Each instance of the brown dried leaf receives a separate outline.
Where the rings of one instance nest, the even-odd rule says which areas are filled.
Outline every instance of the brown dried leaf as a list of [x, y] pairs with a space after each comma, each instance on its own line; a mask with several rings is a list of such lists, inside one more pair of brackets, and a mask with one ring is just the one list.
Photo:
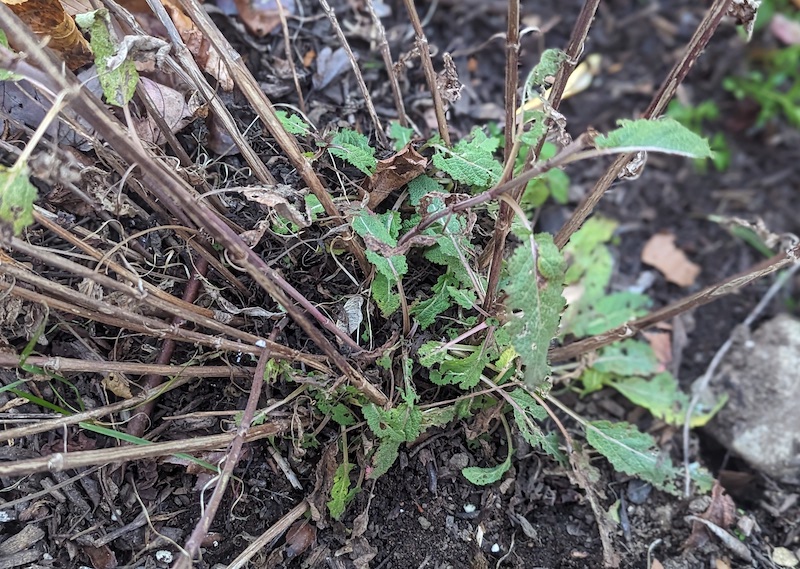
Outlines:
[[316, 527], [306, 520], [298, 520], [286, 531], [286, 547], [285, 551], [287, 559], [292, 559], [298, 556], [307, 550], [313, 543], [316, 538]]
[[[183, 94], [176, 90], [141, 76], [140, 80], [143, 87], [148, 94], [152, 101], [156, 112], [160, 113], [172, 133], [178, 132], [198, 117], [203, 105], [197, 97], [191, 97], [187, 103]], [[167, 141], [154, 119], [148, 116], [147, 118], [134, 123], [134, 128], [141, 139], [146, 142], [160, 146]]]
[[421, 155], [409, 145], [390, 158], [378, 161], [375, 173], [365, 181], [365, 189], [369, 194], [368, 208], [374, 209], [393, 191], [400, 188], [424, 173], [427, 163], [427, 159]]
[[182, 39], [194, 57], [199, 67], [217, 80], [224, 91], [233, 91], [234, 83], [227, 67], [222, 61], [217, 50], [179, 5], [172, 0], [162, 0], [163, 4], [173, 21]]
[[338, 442], [335, 441], [328, 444], [323, 452], [322, 456], [317, 465], [315, 485], [313, 490], [307, 499], [312, 520], [316, 523], [319, 529], [324, 529], [328, 524], [326, 520], [326, 502], [333, 484], [337, 465], [336, 458], [338, 451]]
[[651, 237], [646, 244], [641, 255], [641, 261], [658, 269], [665, 277], [669, 281], [683, 287], [692, 285], [700, 272], [700, 266], [688, 260], [684, 252], [675, 245], [676, 235], [661, 233]]
[[129, 379], [122, 374], [112, 372], [103, 378], [102, 384], [105, 389], [124, 399], [129, 399], [133, 397], [130, 387]]
[[117, 567], [118, 563], [114, 552], [106, 545], [99, 547], [95, 547], [88, 545], [82, 545], [83, 552], [90, 558], [93, 569], [113, 569]]
[[[273, 31], [280, 23], [278, 0], [234, 0], [239, 15], [246, 28], [253, 34], [258, 37], [262, 37]], [[280, 0], [282, 8], [287, 15], [295, 13], [295, 4], [294, 0]]]
[[659, 371], [663, 371], [672, 361], [672, 348], [671, 335], [664, 331], [647, 331], [642, 333], [645, 338], [650, 345], [660, 365]]
[[275, 210], [278, 214], [301, 227], [308, 227], [311, 223], [291, 204], [287, 198], [292, 197], [298, 197], [301, 195], [290, 186], [283, 184], [277, 184], [273, 186], [254, 186], [235, 188], [231, 188], [240, 193], [247, 199], [258, 203]]
[[[731, 497], [725, 493], [724, 488], [716, 479], [712, 488], [711, 500], [706, 510], [701, 514], [698, 517], [724, 529], [730, 527], [735, 521], [736, 507]], [[708, 527], [695, 521], [692, 526], [692, 532], [684, 544], [684, 549], [696, 548], [701, 547], [708, 541], [709, 535]]]
[[29, 26], [33, 32], [40, 36], [46, 36], [50, 38], [48, 46], [63, 55], [68, 67], [74, 71], [93, 60], [92, 52], [88, 43], [77, 28], [73, 19], [65, 11], [59, 0], [2, 0], [9, 8]]
[[737, 23], [743, 26], [747, 35], [747, 40], [751, 40], [753, 30], [761, 0], [733, 0], [729, 6], [727, 15], [737, 20]]

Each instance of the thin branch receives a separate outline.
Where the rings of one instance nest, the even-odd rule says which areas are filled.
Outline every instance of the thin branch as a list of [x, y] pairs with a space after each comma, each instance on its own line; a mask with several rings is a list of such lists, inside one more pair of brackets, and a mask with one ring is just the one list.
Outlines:
[[506, 43], [506, 61], [504, 98], [505, 110], [505, 136], [504, 159], [507, 174], [500, 182], [507, 182], [513, 172], [513, 166], [508, 168], [509, 163], [513, 163], [516, 159], [513, 154], [518, 102], [517, 92], [519, 79], [519, 72], [518, 68], [519, 62], [520, 38], [519, 34], [520, 20], [520, 0], [508, 0]]
[[378, 46], [382, 56], [388, 77], [394, 101], [398, 114], [398, 121], [402, 126], [406, 126], [408, 122], [404, 102], [396, 73], [394, 71], [394, 65], [384, 27], [374, 7], [374, 0], [367, 0], [367, 7], [370, 13], [373, 23], [374, 29], [377, 35]]
[[[596, 13], [600, 0], [586, 0], [579, 14], [572, 32], [569, 44], [566, 50], [566, 57], [557, 74], [549, 96], [549, 104], [554, 110], [558, 110], [567, 82], [583, 52], [584, 45]], [[501, 203], [498, 218], [495, 224], [492, 242], [492, 255], [487, 286], [487, 293], [482, 306], [487, 313], [493, 313], [505, 250], [505, 244], [513, 219], [513, 212], [507, 203]], [[529, 151], [525, 164], [534, 164], [540, 153], [546, 138], [546, 132]], [[509, 108], [507, 103], [506, 114], [506, 147], [509, 147], [508, 139], [515, 129], [509, 130], [510, 121], [516, 120], [516, 104], [512, 110], [514, 116], [509, 118]], [[516, 202], [520, 201], [525, 186], [519, 186], [511, 192], [511, 198]], [[507, 170], [510, 159], [512, 172], [515, 157], [505, 157]], [[512, 0], [508, 0], [510, 9]]]
[[374, 107], [373, 101], [365, 83], [356, 58], [339, 23], [334, 10], [330, 6], [327, 0], [319, 0], [321, 6], [328, 18], [340, 43], [347, 54], [358, 86], [365, 101], [365, 105], [373, 123], [377, 138], [383, 145], [387, 144], [386, 136]]
[[[251, 426], [262, 390], [262, 386], [267, 379], [265, 376], [267, 364], [270, 358], [269, 350], [265, 348], [260, 355], [258, 363], [254, 373], [249, 396], [238, 427], [224, 459], [224, 466], [220, 474], [211, 497], [195, 527], [182, 550], [181, 555], [173, 566], [173, 569], [191, 569], [194, 558], [200, 548], [202, 542], [209, 530], [240, 457], [245, 438]], [[270, 339], [274, 342], [279, 329], [277, 325], [270, 335]]]
[[[709, 8], [686, 47], [682, 56], [672, 69], [653, 98], [642, 118], [653, 119], [661, 115], [695, 62], [700, 56], [728, 10], [731, 0], [715, 0], [714, 4]], [[563, 248], [573, 234], [577, 231], [599, 202], [603, 195], [636, 154], [626, 154], [617, 158], [598, 181], [590, 192], [579, 205], [565, 225], [558, 232], [554, 240], [558, 248]]]
[[593, 351], [613, 343], [618, 340], [633, 336], [640, 331], [692, 309], [701, 306], [737, 291], [756, 280], [795, 263], [800, 256], [800, 245], [796, 245], [786, 253], [782, 253], [753, 267], [745, 272], [727, 279], [668, 305], [645, 316], [604, 333], [572, 343], [566, 346], [550, 349], [550, 360], [554, 362], [568, 360]]
[[[55, 453], [38, 458], [0, 463], [0, 476], [17, 477], [42, 472], [57, 472], [72, 469], [118, 462], [127, 462], [134, 460], [217, 449], [230, 444], [236, 435], [234, 432], [215, 435], [193, 437], [188, 439], [163, 442], [137, 446], [126, 446], [98, 450]], [[279, 420], [257, 426], [250, 430], [245, 437], [245, 443], [279, 435], [289, 430], [291, 425], [289, 420]]]
[[416, 35], [416, 42], [426, 79], [431, 95], [440, 135], [445, 145], [450, 148], [451, 143], [447, 121], [444, 108], [444, 103], [437, 85], [437, 80], [430, 53], [429, 45], [413, 0], [403, 0]]

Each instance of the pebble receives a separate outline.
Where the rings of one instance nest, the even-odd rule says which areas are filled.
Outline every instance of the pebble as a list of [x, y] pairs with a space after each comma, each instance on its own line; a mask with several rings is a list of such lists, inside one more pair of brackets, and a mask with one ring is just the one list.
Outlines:
[[796, 555], [788, 549], [784, 547], [778, 547], [773, 550], [772, 557], [773, 562], [782, 567], [792, 568], [797, 567], [800, 561]]
[[634, 479], [629, 482], [627, 488], [627, 497], [630, 502], [637, 505], [643, 504], [648, 498], [653, 487], [648, 483], [638, 479]]
[[425, 530], [429, 530], [432, 525], [430, 521], [426, 518], [423, 516], [419, 516], [418, 518], [418, 522], [424, 531]]
[[461, 470], [469, 465], [469, 455], [465, 453], [456, 453], [450, 458], [449, 463], [450, 468], [454, 470]]

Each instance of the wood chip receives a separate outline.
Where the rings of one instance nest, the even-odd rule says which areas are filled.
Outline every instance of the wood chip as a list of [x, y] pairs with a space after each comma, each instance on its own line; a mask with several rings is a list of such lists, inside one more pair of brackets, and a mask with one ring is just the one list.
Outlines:
[[700, 267], [688, 259], [683, 251], [675, 245], [676, 236], [668, 233], [661, 233], [655, 235], [648, 240], [642, 252], [641, 258], [643, 262], [656, 268], [664, 275], [667, 280], [683, 287], [692, 285], [700, 272]]

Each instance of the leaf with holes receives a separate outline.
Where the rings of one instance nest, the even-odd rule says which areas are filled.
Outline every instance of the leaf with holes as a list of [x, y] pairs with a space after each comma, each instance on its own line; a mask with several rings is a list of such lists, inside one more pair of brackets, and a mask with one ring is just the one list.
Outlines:
[[30, 183], [28, 168], [21, 164], [10, 167], [0, 166], [0, 233], [7, 234], [19, 235], [25, 227], [33, 223], [33, 203], [37, 196], [37, 189]]

